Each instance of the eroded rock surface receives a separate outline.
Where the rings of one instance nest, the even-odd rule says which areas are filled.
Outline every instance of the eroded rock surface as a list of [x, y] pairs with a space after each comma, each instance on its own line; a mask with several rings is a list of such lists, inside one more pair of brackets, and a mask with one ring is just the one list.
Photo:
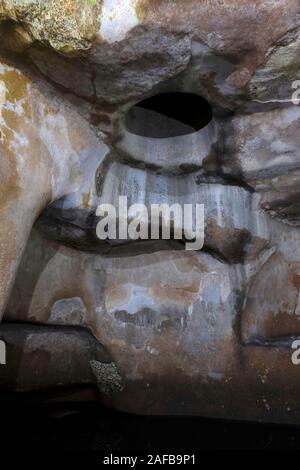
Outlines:
[[[4, 0], [0, 4], [0, 214], [0, 318], [5, 317], [0, 332], [14, 352], [14, 367], [8, 376], [0, 374], [0, 386], [22, 391], [87, 383], [97, 384], [103, 401], [117, 408], [147, 414], [188, 414], [270, 421], [300, 423], [299, 389], [300, 371], [291, 361], [293, 341], [300, 336], [299, 314], [300, 238], [299, 226], [300, 140], [300, 109], [292, 99], [299, 73], [300, 4], [298, 0], [256, 1], [137, 0], [35, 1]], [[110, 240], [101, 242], [96, 235], [96, 209], [101, 202], [117, 205], [119, 196], [127, 196], [129, 204], [205, 204], [205, 241], [203, 251], [189, 253], [175, 240], [138, 241]], [[35, 373], [44, 362], [49, 369], [48, 377], [34, 382]], [[56, 365], [66, 350], [66, 361]], [[15, 323], [16, 331], [6, 321]]]

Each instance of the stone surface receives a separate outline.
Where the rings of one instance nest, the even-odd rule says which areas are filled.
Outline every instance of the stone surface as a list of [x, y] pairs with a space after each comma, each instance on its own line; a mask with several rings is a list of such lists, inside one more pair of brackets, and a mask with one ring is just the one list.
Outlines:
[[77, 297], [71, 298], [58, 300], [53, 306], [51, 310], [51, 314], [49, 319], [49, 323], [54, 324], [60, 324], [79, 325], [83, 324], [86, 313], [86, 308], [81, 299]]
[[[22, 392], [35, 391], [41, 391], [78, 385], [92, 384], [94, 380], [89, 365], [91, 360], [96, 360], [105, 367], [110, 365], [111, 357], [87, 330], [69, 327], [35, 326], [20, 323], [16, 325], [6, 324], [1, 325], [1, 336], [6, 343], [7, 353], [7, 363], [10, 367], [2, 367], [0, 379], [1, 392], [16, 391]], [[104, 385], [106, 378], [105, 372], [102, 377]]]
[[[104, 402], [121, 410], [148, 414], [184, 414], [293, 423], [300, 423], [299, 370], [291, 361], [293, 340], [299, 338], [300, 208], [299, 202], [300, 158], [299, 150], [300, 108], [293, 103], [294, 81], [299, 80], [300, 5], [298, 0], [226, 0], [221, 2], [188, 0], [142, 0], [32, 1], [5, 0], [0, 3], [0, 213], [0, 318], [5, 315], [0, 334], [14, 344], [26, 363], [26, 369], [11, 368], [7, 377], [0, 372], [0, 386], [25, 390], [88, 383], [97, 384]], [[203, 251], [189, 253], [175, 239], [126, 243], [122, 240], [99, 241], [96, 236], [96, 208], [101, 202], [116, 204], [119, 196], [128, 196], [128, 204], [205, 203], [205, 241]], [[146, 99], [163, 94], [173, 114], [145, 106]], [[41, 335], [45, 338], [49, 375], [34, 380], [36, 367], [43, 364], [44, 348], [40, 356]], [[182, 105], [182, 94], [195, 95], [186, 113]], [[32, 347], [36, 358], [32, 367], [25, 348]], [[195, 97], [206, 99], [210, 113]], [[205, 118], [199, 127], [195, 121], [202, 113]], [[104, 361], [97, 348], [110, 356]], [[14, 330], [7, 321], [17, 323]], [[66, 362], [60, 360], [65, 349]], [[30, 347], [26, 331], [30, 331]]]
[[62, 2], [58, 0], [5, 0], [1, 2], [0, 11], [0, 20], [5, 21], [14, 21], [21, 24], [24, 29], [29, 33], [32, 42], [37, 41], [44, 42], [53, 47], [55, 50], [69, 53], [78, 52], [82, 49], [87, 49], [99, 29], [102, 1], [96, 0], [67, 0]]
[[109, 395], [114, 392], [121, 392], [123, 388], [122, 383], [122, 379], [118, 372], [117, 368], [116, 368], [115, 364], [111, 363], [107, 364], [94, 360], [89, 363], [96, 378], [97, 384], [101, 392], [105, 395]]

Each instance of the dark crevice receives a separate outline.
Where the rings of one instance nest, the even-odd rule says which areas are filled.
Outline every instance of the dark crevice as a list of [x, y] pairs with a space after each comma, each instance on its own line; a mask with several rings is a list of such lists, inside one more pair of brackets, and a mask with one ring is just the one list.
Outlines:
[[208, 102], [200, 96], [188, 93], [177, 93], [171, 92], [153, 96], [138, 103], [129, 110], [125, 117], [125, 125], [128, 131], [137, 135], [150, 138], [169, 138], [194, 133], [207, 126], [212, 119], [213, 115], [212, 108]]
[[254, 194], [255, 190], [251, 186], [241, 179], [237, 179], [235, 176], [219, 173], [208, 173], [202, 174], [196, 176], [196, 185], [205, 184], [218, 184], [226, 186], [240, 187], [249, 192]]
[[291, 349], [291, 344], [295, 341], [300, 339], [300, 333], [299, 336], [289, 336], [269, 338], [265, 338], [258, 336], [254, 336], [250, 338], [250, 339], [246, 341], [242, 341], [242, 345], [245, 347], [254, 346], [268, 348], [280, 348]]
[[[112, 240], [101, 240], [97, 238], [96, 231], [96, 219], [95, 214], [89, 214], [85, 220], [78, 221], [75, 223], [67, 220], [65, 215], [59, 216], [57, 211], [52, 211], [48, 208], [39, 219], [37, 224], [37, 228], [46, 238], [57, 242], [76, 250], [108, 257], [127, 257], [159, 252], [160, 251], [185, 251], [185, 247], [186, 243], [192, 243], [194, 240], [188, 240], [183, 236], [181, 240], [174, 239], [174, 233], [172, 225], [170, 239], [166, 240], [162, 238], [161, 227], [160, 228], [160, 239], [156, 240], [151, 240], [151, 224], [149, 223], [149, 240], [124, 240], [120, 239]], [[208, 254], [220, 262], [227, 264], [236, 264], [242, 260], [231, 257], [216, 246], [214, 246], [209, 242], [205, 241], [204, 246], [200, 251], [204, 253]]]

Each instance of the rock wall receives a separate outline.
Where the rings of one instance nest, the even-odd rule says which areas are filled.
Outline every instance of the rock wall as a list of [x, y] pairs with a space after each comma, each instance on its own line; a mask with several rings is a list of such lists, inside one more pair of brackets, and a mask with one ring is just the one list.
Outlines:
[[[231, 418], [300, 423], [299, 393], [300, 371], [292, 362], [292, 342], [300, 336], [299, 311], [300, 262], [299, 201], [300, 165], [300, 110], [292, 96], [300, 79], [299, 56], [300, 6], [298, 0], [213, 0], [202, 2], [194, 0], [43, 0], [5, 0], [0, 3], [0, 299], [1, 336], [9, 345], [8, 358], [14, 365], [7, 373], [0, 367], [0, 385], [6, 390], [28, 391], [90, 383], [97, 384], [101, 400], [121, 410], [147, 414], [189, 414]], [[205, 243], [202, 251], [188, 252], [175, 240], [101, 241], [96, 237], [97, 207], [102, 203], [117, 205], [118, 196], [127, 196], [129, 204], [205, 204]], [[36, 372], [43, 368], [48, 372], [35, 380]]]

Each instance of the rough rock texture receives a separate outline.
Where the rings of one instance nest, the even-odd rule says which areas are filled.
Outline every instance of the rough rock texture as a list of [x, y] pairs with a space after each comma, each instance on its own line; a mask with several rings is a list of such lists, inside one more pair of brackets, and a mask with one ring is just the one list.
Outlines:
[[[293, 340], [300, 337], [300, 231], [299, 185], [300, 181], [300, 108], [293, 103], [294, 81], [299, 80], [300, 8], [299, 0], [209, 0], [118, 0], [10, 1], [0, 1], [0, 167], [0, 319], [0, 339], [8, 338], [26, 360], [26, 370], [0, 368], [0, 386], [25, 390], [92, 382], [98, 385], [103, 401], [122, 410], [151, 414], [193, 414], [219, 417], [300, 423], [299, 370], [291, 361]], [[96, 236], [96, 208], [101, 202], [116, 204], [119, 196], [128, 196], [128, 204], [179, 203], [205, 203], [205, 242], [203, 251], [189, 253], [175, 240], [127, 242], [120, 240], [99, 241]], [[49, 369], [48, 378], [33, 379], [45, 355], [40, 347], [32, 366], [26, 354], [26, 330], [32, 338], [32, 349], [45, 337]], [[166, 104], [155, 106], [147, 99], [164, 94]], [[195, 95], [186, 111], [183, 105], [182, 94]], [[67, 366], [58, 361], [66, 349]], [[109, 355], [109, 360], [98, 355], [97, 348]], [[7, 321], [17, 323], [15, 332]]]
[[52, 46], [55, 50], [69, 53], [76, 52], [89, 47], [92, 39], [98, 32], [100, 24], [102, 1], [94, 0], [69, 0], [65, 1], [55, 0], [3, 0], [0, 6], [0, 21], [14, 21], [21, 24], [28, 35], [27, 43], [29, 43], [37, 40]]
[[[1, 336], [6, 343], [7, 353], [7, 363], [9, 367], [3, 367], [1, 372], [0, 379], [1, 392], [14, 391], [35, 391], [48, 390], [52, 388], [60, 388], [94, 383], [92, 372], [89, 368], [89, 362], [95, 360], [105, 368], [113, 367], [110, 356], [87, 330], [71, 328], [66, 326], [59, 328], [55, 327], [33, 326], [25, 324], [3, 324], [1, 328]], [[106, 374], [102, 375], [102, 381], [105, 386]]]

